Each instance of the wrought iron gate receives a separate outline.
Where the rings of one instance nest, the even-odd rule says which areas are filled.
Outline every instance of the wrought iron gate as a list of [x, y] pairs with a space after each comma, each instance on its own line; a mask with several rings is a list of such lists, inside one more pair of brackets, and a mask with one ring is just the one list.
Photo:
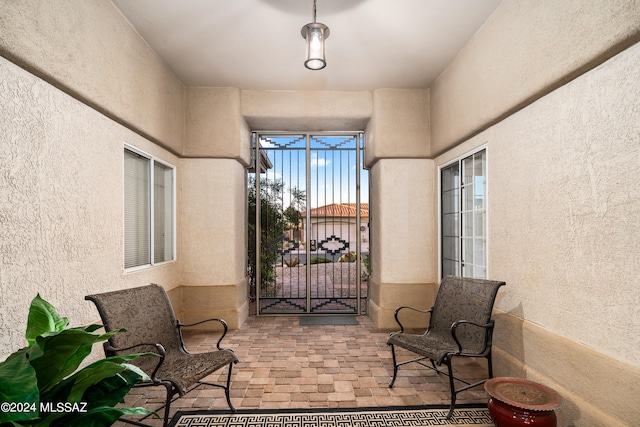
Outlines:
[[368, 187], [361, 191], [361, 181], [368, 183], [368, 173], [363, 167], [363, 134], [359, 132], [293, 134], [264, 132], [253, 134], [254, 157], [254, 174], [249, 175], [249, 262], [250, 292], [257, 314], [351, 313], [366, 314], [369, 249]]

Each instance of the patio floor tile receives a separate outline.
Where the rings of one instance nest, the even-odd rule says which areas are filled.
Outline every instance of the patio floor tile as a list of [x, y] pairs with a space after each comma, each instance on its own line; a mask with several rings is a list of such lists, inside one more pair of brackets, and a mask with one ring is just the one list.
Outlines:
[[[358, 325], [320, 325], [298, 326], [298, 316], [250, 316], [240, 329], [229, 331], [221, 346], [234, 349], [240, 361], [232, 370], [231, 399], [237, 409], [319, 408], [400, 406], [449, 403], [448, 378], [423, 368], [407, 366], [400, 369], [394, 388], [387, 387], [393, 372], [390, 349], [386, 343], [389, 332], [378, 330], [367, 316], [358, 316]], [[172, 403], [172, 416], [177, 410], [228, 409], [222, 389], [203, 387]], [[213, 333], [198, 331], [185, 331], [184, 337], [187, 348], [193, 352], [206, 351], [215, 347], [217, 336]], [[153, 409], [163, 400], [158, 393], [164, 390], [152, 388], [132, 389], [125, 402]], [[454, 365], [457, 371], [463, 372], [468, 379], [484, 378], [486, 374], [486, 363], [469, 359]], [[488, 397], [481, 387], [459, 394], [458, 403], [485, 403]], [[223, 382], [226, 375], [226, 369], [210, 376], [209, 380]], [[398, 348], [398, 360], [406, 360], [412, 355]], [[152, 425], [162, 425], [158, 420], [152, 420]]]

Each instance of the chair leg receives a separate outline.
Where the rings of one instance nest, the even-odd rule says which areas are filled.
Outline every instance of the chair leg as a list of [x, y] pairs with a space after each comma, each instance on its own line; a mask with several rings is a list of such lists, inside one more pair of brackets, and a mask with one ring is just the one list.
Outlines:
[[226, 383], [226, 387], [224, 388], [225, 392], [226, 399], [229, 407], [232, 412], [235, 413], [236, 411], [235, 407], [232, 404], [230, 398], [230, 386], [232, 371], [233, 363], [232, 361], [229, 365], [227, 379]]
[[396, 360], [395, 348], [393, 344], [389, 344], [391, 348], [393, 364], [394, 371], [393, 373], [393, 377], [390, 383], [389, 384], [389, 388], [392, 388], [395, 382], [397, 375], [398, 370], [398, 366]]
[[453, 372], [452, 367], [452, 362], [450, 358], [446, 358], [445, 362], [447, 366], [448, 370], [451, 395], [451, 401], [449, 411], [445, 419], [450, 419], [452, 416], [454, 411], [456, 399], [456, 392], [455, 388]]
[[173, 393], [172, 395], [173, 389], [173, 385], [170, 383], [166, 383], [164, 384], [165, 386], [167, 391], [167, 395], [166, 402], [164, 408], [164, 412], [163, 427], [167, 427], [167, 426], [169, 422], [170, 406], [172, 401]]
[[491, 351], [490, 350], [487, 356], [486, 356], [488, 364], [488, 375], [490, 379], [493, 378], [492, 359]]

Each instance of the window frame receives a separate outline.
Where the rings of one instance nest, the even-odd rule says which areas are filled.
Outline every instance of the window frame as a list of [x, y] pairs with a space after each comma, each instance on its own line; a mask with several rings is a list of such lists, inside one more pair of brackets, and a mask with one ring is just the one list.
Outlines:
[[[132, 272], [176, 262], [177, 255], [176, 246], [177, 233], [176, 218], [177, 207], [176, 198], [176, 170], [176, 166], [155, 156], [126, 143], [123, 148], [123, 188], [122, 192], [123, 198], [123, 246], [122, 265], [125, 272]], [[149, 258], [147, 263], [129, 267], [126, 267], [126, 231], [125, 227], [126, 215], [126, 201], [125, 188], [126, 173], [124, 165], [126, 150], [145, 159], [149, 162], [148, 174], [147, 192], [149, 199], [149, 215], [148, 219], [149, 247]], [[171, 172], [171, 184], [170, 188], [171, 196], [170, 205], [171, 219], [170, 230], [171, 234], [170, 253], [170, 259], [157, 262], [155, 260], [155, 169], [156, 163]]]
[[[464, 274], [463, 266], [464, 262], [463, 252], [464, 248], [463, 243], [464, 239], [470, 237], [463, 235], [463, 228], [464, 224], [463, 219], [464, 213], [462, 205], [463, 201], [462, 189], [464, 184], [462, 182], [464, 172], [463, 165], [463, 161], [471, 158], [475, 155], [484, 151], [484, 191], [483, 195], [484, 215], [484, 266], [485, 278], [490, 277], [489, 264], [489, 211], [488, 207], [489, 191], [489, 152], [487, 144], [484, 144], [471, 150], [459, 155], [443, 164], [438, 167], [438, 273], [438, 277], [443, 278], [443, 202], [443, 189], [442, 174], [443, 170], [457, 163], [460, 179], [457, 186], [459, 199], [457, 212], [458, 242], [457, 250], [458, 258], [458, 269], [461, 276]], [[465, 277], [476, 277], [475, 276], [462, 276]], [[475, 226], [473, 231], [475, 235]]]

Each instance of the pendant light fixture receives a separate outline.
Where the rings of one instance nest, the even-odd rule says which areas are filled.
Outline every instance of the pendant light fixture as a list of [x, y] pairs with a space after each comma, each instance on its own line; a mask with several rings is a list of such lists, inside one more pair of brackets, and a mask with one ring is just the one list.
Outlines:
[[318, 70], [323, 69], [326, 65], [324, 46], [325, 39], [329, 37], [329, 29], [326, 25], [316, 22], [316, 0], [313, 0], [313, 22], [302, 27], [301, 32], [302, 36], [306, 41], [306, 54], [305, 67], [312, 70]]

